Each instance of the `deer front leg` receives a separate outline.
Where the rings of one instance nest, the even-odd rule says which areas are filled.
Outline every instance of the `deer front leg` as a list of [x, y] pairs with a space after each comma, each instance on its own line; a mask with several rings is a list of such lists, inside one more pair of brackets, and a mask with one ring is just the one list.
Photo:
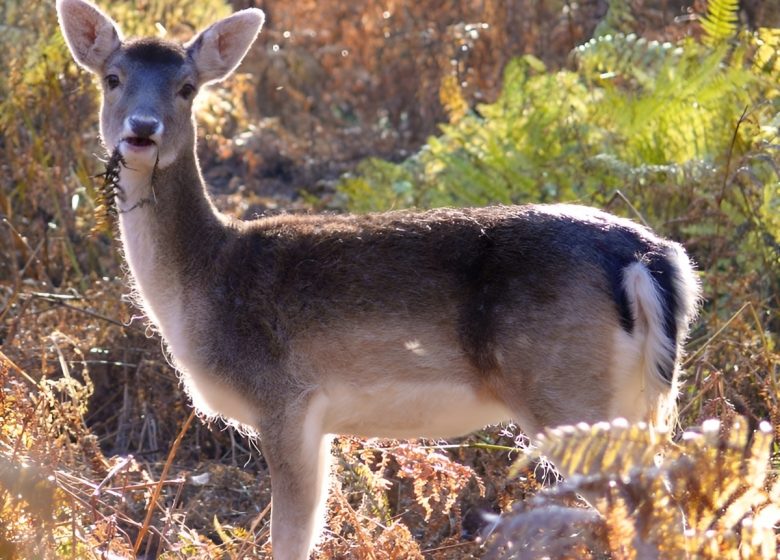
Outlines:
[[323, 526], [329, 476], [331, 436], [323, 432], [321, 409], [318, 398], [307, 399], [305, 405], [296, 404], [287, 408], [284, 413], [265, 423], [261, 435], [263, 453], [270, 469], [272, 489], [271, 541], [274, 560], [307, 560]]

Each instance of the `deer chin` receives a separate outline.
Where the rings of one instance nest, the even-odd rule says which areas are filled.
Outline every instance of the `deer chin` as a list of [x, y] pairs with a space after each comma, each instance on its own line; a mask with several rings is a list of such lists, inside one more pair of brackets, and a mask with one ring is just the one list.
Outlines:
[[140, 171], [145, 170], [152, 171], [157, 163], [159, 153], [159, 146], [151, 139], [135, 137], [126, 137], [120, 141], [118, 147], [127, 165]]

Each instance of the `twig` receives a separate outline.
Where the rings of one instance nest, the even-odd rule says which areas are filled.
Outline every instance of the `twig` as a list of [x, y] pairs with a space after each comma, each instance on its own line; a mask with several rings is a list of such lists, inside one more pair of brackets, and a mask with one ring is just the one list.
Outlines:
[[484, 443], [465, 443], [463, 444], [451, 444], [427, 446], [422, 446], [421, 449], [482, 449], [492, 451], [521, 452], [524, 450], [518, 447]]
[[[723, 212], [721, 211], [722, 203], [728, 187], [730, 168], [734, 150], [738, 136], [738, 132], [741, 125], [744, 121], [750, 107], [746, 106], [736, 124], [732, 136], [727, 155], [726, 165], [724, 171], [723, 180], [720, 193], [716, 197], [715, 201], [717, 209], [719, 213], [716, 223], [716, 238], [721, 238], [721, 228], [723, 220]], [[718, 249], [712, 251], [711, 259], [709, 268], [713, 267], [720, 257], [722, 244]]]
[[94, 318], [99, 319], [123, 328], [130, 328], [139, 331], [145, 330], [135, 326], [131, 323], [126, 324], [118, 320], [88, 309], [77, 307], [65, 302], [69, 300], [74, 301], [79, 301], [83, 300], [83, 296], [77, 296], [61, 294], [35, 292], [20, 293], [19, 298], [26, 299], [35, 298], [40, 299], [67, 309], [82, 313]]
[[773, 390], [770, 393], [773, 403], [777, 404], [778, 387], [776, 373], [776, 368], [772, 367], [772, 359], [770, 355], [770, 344], [767, 338], [755, 307], [752, 302], [748, 302], [750, 309], [762, 342], [762, 347]]
[[77, 300], [84, 300], [83, 296], [79, 295], [67, 294], [62, 294], [47, 292], [27, 292], [20, 295], [25, 296], [29, 296], [52, 301]]
[[[178, 483], [178, 487], [172, 503], [170, 507], [170, 512], [174, 511], [178, 504], [186, 481], [186, 478], [180, 478], [173, 481], [169, 481]], [[166, 518], [166, 522], [161, 533], [164, 535], [169, 534], [170, 527], [173, 520], [174, 515], [168, 515]], [[160, 557], [162, 550], [163, 539], [159, 539], [157, 549], [154, 558]]]
[[629, 208], [636, 216], [640, 220], [643, 225], [649, 229], [653, 229], [651, 227], [644, 217], [639, 211], [622, 192], [620, 189], [616, 189], [613, 194], [609, 201], [608, 200], [605, 206], [608, 208], [615, 199], [619, 198], [624, 201]]
[[710, 337], [707, 340], [704, 344], [685, 360], [682, 366], [684, 368], [691, 364], [695, 358], [697, 358], [720, 334], [747, 308], [752, 304], [747, 302], [735, 313]]
[[739, 128], [744, 121], [750, 107], [746, 106], [737, 122], [733, 132], [732, 137], [727, 154], [726, 166], [725, 167], [723, 181], [720, 192], [716, 200], [718, 208], [720, 208], [723, 199], [728, 185], [729, 174], [734, 150], [736, 144]]
[[4, 362], [8, 366], [19, 374], [30, 383], [34, 386], [38, 388], [39, 383], [26, 373], [1, 351], [0, 352], [0, 362]]
[[155, 489], [151, 498], [145, 519], [136, 540], [134, 547], [134, 554], [137, 558], [141, 544], [148, 531], [152, 516], [168, 472], [182, 440], [195, 416], [195, 410], [193, 410], [188, 417], [172, 445], [160, 476], [160, 480]]
[[[445, 444], [423, 445], [414, 445], [413, 448], [426, 450], [433, 449], [440, 449], [444, 450], [455, 449], [483, 449], [491, 451], [512, 452], [520, 452], [524, 451], [523, 448], [493, 444], [481, 443], [464, 443], [460, 444]], [[381, 452], [388, 452], [403, 448], [402, 446], [394, 446], [390, 447], [386, 447], [370, 448], [373, 450]]]
[[133, 490], [142, 490], [154, 487], [160, 484], [168, 485], [172, 485], [183, 484], [187, 480], [184, 478], [177, 478], [168, 480], [147, 483], [127, 484], [120, 487], [108, 487], [106, 491]]
[[250, 525], [250, 533], [254, 539], [251, 543], [248, 538], [247, 538], [238, 550], [236, 554], [236, 558], [244, 558], [248, 555], [250, 547], [255, 544], [257, 544], [257, 536], [255, 532], [258, 525], [263, 518], [267, 516], [270, 511], [273, 503], [269, 501], [268, 505], [253, 519]]
[[131, 328], [139, 331], [143, 330], [141, 328], [132, 326], [132, 324], [125, 324], [120, 321], [90, 310], [81, 308], [62, 302], [56, 302], [59, 306], [85, 314], [94, 318], [102, 320], [123, 328]]
[[[89, 496], [89, 503], [86, 497], [82, 500], [85, 506], [90, 506], [94, 509], [97, 503], [107, 505], [99, 496], [103, 494], [120, 499], [124, 496], [110, 488], [106, 488], [104, 492], [97, 492], [99, 485], [89, 480], [72, 474], [57, 468], [54, 472], [58, 485], [63, 488], [70, 483], [78, 483], [79, 485], [90, 489]], [[87, 494], [86, 490], [83, 490], [84, 495]]]
[[466, 546], [474, 546], [475, 544], [474, 542], [469, 541], [465, 542], [462, 542], [454, 544], [441, 546], [424, 550], [422, 552], [427, 555], [431, 553], [445, 550], [449, 550]]
[[98, 498], [105, 485], [116, 476], [116, 474], [126, 468], [133, 461], [133, 457], [129, 456], [117, 464], [109, 471], [104, 479], [94, 488], [93, 493], [93, 498], [96, 499]]
[[10, 310], [18, 297], [19, 297], [23, 294], [19, 291], [21, 280], [30, 264], [37, 259], [37, 255], [43, 244], [43, 240], [41, 240], [21, 270], [18, 271], [16, 282], [14, 282], [14, 291], [8, 299], [3, 310], [0, 314], [0, 322], [1, 324], [6, 315]]
[[[714, 372], [709, 379], [704, 381], [704, 385], [700, 387], [697, 387], [697, 393], [700, 395], [706, 394], [712, 387], [720, 381], [721, 374], [713, 367]], [[691, 399], [678, 413], [678, 417], [683, 417], [688, 410], [692, 408], [699, 398]]]

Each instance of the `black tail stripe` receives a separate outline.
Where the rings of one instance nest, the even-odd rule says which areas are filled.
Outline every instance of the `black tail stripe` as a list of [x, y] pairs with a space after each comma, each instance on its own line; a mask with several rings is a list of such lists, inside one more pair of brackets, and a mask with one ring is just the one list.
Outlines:
[[621, 326], [630, 336], [633, 332], [635, 320], [624, 285], [624, 269], [633, 261], [624, 259], [606, 252], [602, 256], [601, 266], [608, 278], [612, 294], [612, 298], [617, 308]]
[[[678, 307], [676, 289], [676, 269], [666, 254], [654, 253], [646, 256], [645, 262], [660, 292], [660, 296], [663, 307], [664, 325], [664, 332], [676, 349], [678, 330], [676, 317], [678, 312]], [[674, 371], [672, 365], [672, 369], [658, 367], [666, 381], [672, 382]], [[675, 356], [672, 356], [673, 365]]]

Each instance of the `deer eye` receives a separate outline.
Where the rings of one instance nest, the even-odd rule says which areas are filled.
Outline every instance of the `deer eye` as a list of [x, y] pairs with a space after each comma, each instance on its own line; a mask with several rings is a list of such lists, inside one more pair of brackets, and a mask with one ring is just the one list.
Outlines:
[[108, 89], [112, 90], [116, 88], [120, 85], [120, 80], [118, 76], [113, 74], [105, 76], [105, 83]]
[[179, 95], [184, 99], [189, 99], [193, 95], [195, 91], [195, 87], [189, 83], [183, 85], [179, 91]]

